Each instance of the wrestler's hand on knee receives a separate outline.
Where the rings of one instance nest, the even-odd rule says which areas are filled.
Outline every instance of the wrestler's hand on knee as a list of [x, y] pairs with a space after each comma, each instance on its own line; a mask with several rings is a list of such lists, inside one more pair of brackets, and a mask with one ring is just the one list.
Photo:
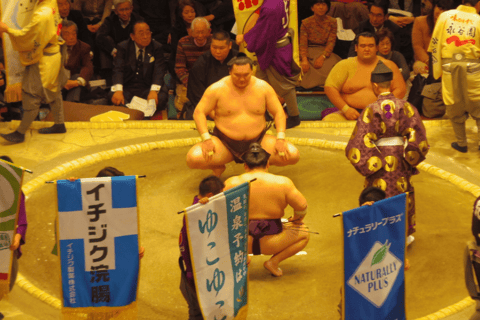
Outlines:
[[201, 147], [202, 147], [202, 151], [204, 158], [207, 162], [211, 161], [215, 152], [215, 146], [212, 140], [213, 139], [208, 139], [204, 141], [203, 140]]
[[289, 216], [288, 221], [291, 223], [295, 225], [304, 225], [303, 218], [298, 218], [290, 217]]
[[289, 158], [289, 152], [287, 146], [287, 142], [283, 139], [277, 139], [275, 145], [275, 150], [278, 155], [284, 160], [288, 160]]
[[356, 120], [360, 115], [358, 111], [354, 108], [350, 107], [344, 114], [347, 119], [350, 120]]

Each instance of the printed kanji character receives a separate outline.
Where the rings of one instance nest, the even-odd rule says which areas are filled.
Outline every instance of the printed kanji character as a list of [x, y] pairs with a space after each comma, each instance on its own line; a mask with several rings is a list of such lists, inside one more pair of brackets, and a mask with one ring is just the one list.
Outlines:
[[372, 223], [365, 225], [365, 230], [366, 228], [365, 232], [367, 232], [367, 233], [371, 230], [374, 225], [375, 224]]
[[203, 234], [205, 230], [206, 228], [209, 236], [210, 236], [210, 234], [215, 228], [218, 222], [218, 217], [217, 213], [212, 211], [213, 210], [208, 210], [205, 223], [202, 226], [202, 221], [198, 219], [198, 224], [200, 232]]
[[355, 235], [356, 235], [359, 229], [358, 227], [355, 227], [351, 229], [348, 231], [348, 236], [349, 238], [352, 234]]
[[109, 266], [107, 265], [101, 265], [97, 266], [91, 266], [91, 268], [90, 275], [91, 273], [91, 278], [90, 282], [92, 283], [97, 282], [97, 283], [101, 281], [107, 282], [110, 280], [109, 275], [109, 270], [108, 272]]
[[95, 286], [91, 288], [92, 302], [93, 303], [106, 302], [110, 302], [110, 290], [109, 285], [102, 285], [100, 286]]
[[389, 216], [389, 223], [392, 224], [395, 222], [395, 216], [391, 216], [390, 218]]
[[244, 238], [241, 233], [237, 233], [236, 235], [235, 233], [235, 240], [232, 242], [236, 243], [237, 248], [240, 247], [240, 240]]
[[95, 194], [95, 201], [99, 201], [100, 195], [99, 193], [100, 189], [105, 187], [105, 185], [103, 184], [99, 184], [94, 188], [86, 192], [87, 195], [94, 194]]
[[94, 245], [93, 249], [89, 252], [90, 256], [91, 256], [97, 252], [98, 251], [102, 251], [101, 257], [93, 259], [93, 262], [99, 262], [105, 259], [108, 253], [108, 247], [99, 247], [96, 245]]
[[237, 266], [241, 263], [244, 262], [245, 258], [244, 260], [244, 252], [242, 251], [238, 252], [237, 251], [234, 255], [234, 260], [235, 266]]
[[404, 213], [400, 214], [399, 214], [395, 216], [396, 218], [395, 222], [400, 222], [401, 221], [401, 217], [403, 214]]
[[240, 201], [240, 197], [236, 197], [238, 198], [233, 199], [230, 204], [232, 207], [231, 211], [234, 212], [238, 211], [238, 210], [242, 209], [242, 203]]
[[238, 283], [242, 280], [243, 276], [242, 270], [241, 269], [239, 270], [235, 273], [235, 277], [236, 283]]
[[92, 209], [94, 210], [92, 211], [87, 211], [87, 215], [93, 215], [96, 216], [88, 221], [92, 222], [95, 222], [99, 220], [100, 214], [102, 214], [106, 213], [106, 210], [100, 210], [100, 208], [105, 204], [103, 203], [99, 203], [101, 204], [93, 205], [89, 205], [88, 208], [89, 210]]
[[388, 217], [387, 218], [383, 218], [382, 220], [383, 224], [384, 227], [386, 225], [388, 221]]
[[[104, 229], [102, 229], [102, 236], [99, 238], [90, 238], [89, 241], [90, 243], [101, 242], [105, 240], [107, 235], [107, 229], [106, 231], [107, 226], [108, 225], [104, 224], [100, 226]], [[96, 227], [94, 226], [90, 226], [89, 229], [90, 230], [89, 235], [94, 236], [96, 235], [96, 231], [92, 231], [96, 229]]]
[[213, 289], [217, 292], [216, 295], [218, 295], [218, 292], [223, 288], [225, 281], [225, 273], [217, 268], [216, 268], [214, 272], [213, 278], [212, 281], [206, 279], [206, 287], [209, 292], [211, 292], [213, 285]]
[[362, 228], [358, 229], [361, 231], [359, 232], [360, 234], [365, 233], [364, 230], [364, 228]]
[[241, 216], [237, 215], [236, 215], [233, 221], [232, 230], [238, 230], [238, 228], [243, 226], [241, 218]]

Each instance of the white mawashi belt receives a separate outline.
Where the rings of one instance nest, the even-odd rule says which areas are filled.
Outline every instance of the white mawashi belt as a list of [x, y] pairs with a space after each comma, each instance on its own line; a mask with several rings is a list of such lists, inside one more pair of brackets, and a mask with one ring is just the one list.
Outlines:
[[401, 137], [395, 136], [397, 137], [393, 137], [383, 138], [379, 139], [375, 144], [378, 146], [395, 146], [404, 145], [404, 142], [403, 137]]

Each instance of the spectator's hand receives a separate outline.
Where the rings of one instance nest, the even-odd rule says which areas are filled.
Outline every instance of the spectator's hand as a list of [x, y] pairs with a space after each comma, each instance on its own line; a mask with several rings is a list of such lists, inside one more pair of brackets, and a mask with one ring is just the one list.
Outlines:
[[389, 16], [389, 19], [400, 27], [402, 28], [409, 24], [414, 22], [414, 17], [401, 17]]
[[307, 59], [301, 61], [301, 66], [302, 70], [305, 74], [309, 71], [310, 65]]
[[287, 142], [283, 139], [276, 139], [275, 148], [276, 153], [283, 159], [281, 160], [288, 160], [290, 155], [287, 146]]
[[210, 22], [215, 19], [215, 16], [213, 14], [209, 14], [211, 15], [204, 16], [205, 19]]
[[211, 140], [213, 139], [208, 139], [204, 141], [203, 141], [201, 146], [204, 158], [206, 161], [207, 162], [211, 161], [215, 152], [215, 146], [213, 141]]
[[64, 87], [66, 90], [70, 90], [79, 86], [79, 82], [75, 80], [67, 80], [67, 82]]
[[356, 120], [360, 115], [358, 111], [354, 108], [350, 107], [344, 114], [347, 119], [350, 120]]
[[319, 69], [322, 67], [325, 60], [325, 58], [323, 55], [319, 57], [315, 60], [314, 64], [314, 68]]
[[99, 24], [91, 25], [87, 25], [87, 29], [88, 28], [90, 32], [95, 33], [97, 32], [101, 25], [102, 24], [97, 23]]
[[241, 46], [240, 45], [244, 42], [244, 35], [242, 34], [240, 34], [236, 36], [236, 41], [237, 45]]
[[2, 21], [0, 21], [0, 33], [7, 32], [8, 28], [8, 26]]
[[116, 91], [112, 97], [112, 103], [115, 105], [124, 105], [125, 103], [123, 92], [124, 91]]
[[204, 197], [200, 199], [199, 198], [199, 203], [204, 204], [208, 203], [209, 202], [209, 198], [208, 197]]
[[154, 99], [156, 104], [158, 104], [158, 92], [156, 91], [150, 91], [149, 96], [148, 94], [147, 101], [148, 101], [152, 99]]
[[139, 251], [139, 259], [142, 259], [144, 257], [145, 249], [143, 246], [140, 246]]

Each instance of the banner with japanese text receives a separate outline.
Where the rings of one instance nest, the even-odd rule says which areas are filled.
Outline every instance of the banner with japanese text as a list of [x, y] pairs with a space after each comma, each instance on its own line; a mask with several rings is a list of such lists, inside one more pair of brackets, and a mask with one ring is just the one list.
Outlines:
[[59, 247], [60, 252], [64, 319], [76, 319], [80, 314], [85, 315], [110, 317], [120, 315], [127, 318], [136, 318], [136, 304], [139, 264], [139, 250], [137, 208], [136, 176], [119, 176], [115, 177], [80, 179], [74, 181], [64, 180], [57, 181]]
[[17, 224], [21, 195], [21, 188], [23, 177], [23, 169], [17, 167], [10, 163], [0, 159], [0, 245], [0, 299], [9, 292], [10, 277], [12, 260], [14, 251], [10, 250], [10, 246], [13, 242]]
[[246, 319], [247, 314], [248, 282], [248, 270], [247, 266], [248, 248], [248, 215], [249, 183], [246, 183], [212, 197], [206, 205], [196, 204], [186, 209], [186, 222], [197, 295], [204, 319], [209, 320], [215, 320]]
[[[253, 21], [255, 21], [255, 16], [259, 14], [259, 11], [264, 1], [265, 0], [232, 0], [233, 4], [236, 22], [236, 34], [244, 34], [246, 26], [254, 25]], [[299, 41], [297, 0], [282, 0], [283, 4], [288, 11], [289, 15], [288, 27], [293, 29], [295, 33], [293, 43], [293, 57], [296, 63], [299, 65]], [[242, 44], [240, 48], [242, 52], [245, 52], [248, 56], [256, 61], [256, 57], [254, 53], [250, 53]]]
[[344, 319], [391, 319], [402, 320], [406, 319], [405, 310], [405, 283], [404, 270], [406, 223], [406, 194], [402, 194], [376, 202], [372, 206], [366, 205], [343, 213], [344, 265], [343, 315]]

